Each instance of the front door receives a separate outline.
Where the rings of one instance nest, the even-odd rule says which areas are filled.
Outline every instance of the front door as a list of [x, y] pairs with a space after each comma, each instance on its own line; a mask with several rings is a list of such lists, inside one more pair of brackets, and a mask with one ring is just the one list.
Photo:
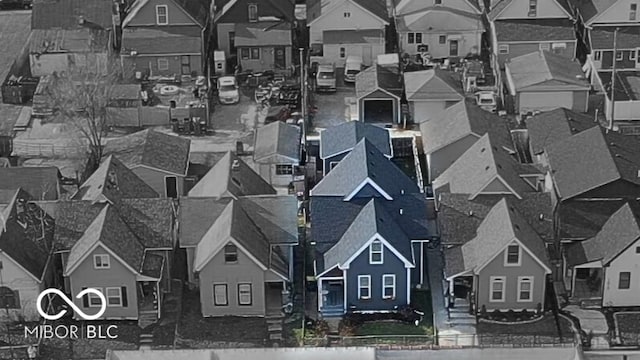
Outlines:
[[231, 54], [236, 54], [237, 52], [237, 50], [235, 46], [235, 32], [229, 32], [228, 34], [229, 52]]
[[450, 40], [450, 48], [449, 55], [452, 56], [458, 56], [458, 40]]
[[286, 67], [286, 52], [284, 47], [275, 47], [274, 50], [274, 65], [276, 69], [285, 69]]
[[328, 307], [342, 307], [344, 302], [343, 284], [342, 281], [329, 281], [327, 285], [327, 290], [325, 306]]
[[181, 57], [181, 74], [183, 75], [187, 75], [191, 74], [190, 62], [190, 58], [188, 55], [184, 55], [182, 56]]
[[177, 177], [173, 176], [166, 176], [165, 179], [165, 186], [166, 196], [169, 198], [177, 198], [178, 196], [178, 190]]

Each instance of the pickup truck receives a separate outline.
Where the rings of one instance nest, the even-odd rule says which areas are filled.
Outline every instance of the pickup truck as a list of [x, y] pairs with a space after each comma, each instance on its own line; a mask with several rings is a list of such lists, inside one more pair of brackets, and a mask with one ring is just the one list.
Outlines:
[[317, 69], [316, 78], [316, 92], [327, 91], [333, 92], [337, 91], [336, 82], [336, 73], [334, 65], [319, 65]]

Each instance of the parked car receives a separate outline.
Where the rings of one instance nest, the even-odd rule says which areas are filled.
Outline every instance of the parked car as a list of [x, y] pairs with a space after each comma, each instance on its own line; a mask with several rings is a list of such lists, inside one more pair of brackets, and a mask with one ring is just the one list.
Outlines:
[[345, 63], [344, 76], [344, 82], [347, 83], [347, 82], [351, 83], [355, 82], [355, 78], [358, 73], [362, 71], [363, 63], [362, 57], [358, 56], [348, 56]]
[[496, 112], [497, 108], [497, 99], [496, 94], [492, 91], [480, 91], [475, 93], [475, 100], [477, 105], [483, 109], [490, 112]]
[[328, 65], [319, 65], [318, 68], [316, 78], [316, 92], [325, 91], [329, 91], [333, 92], [337, 91], [336, 82], [336, 75], [335, 66], [332, 64]]
[[218, 96], [220, 104], [235, 104], [239, 102], [240, 96], [237, 83], [236, 78], [232, 76], [223, 76], [218, 79], [217, 84]]

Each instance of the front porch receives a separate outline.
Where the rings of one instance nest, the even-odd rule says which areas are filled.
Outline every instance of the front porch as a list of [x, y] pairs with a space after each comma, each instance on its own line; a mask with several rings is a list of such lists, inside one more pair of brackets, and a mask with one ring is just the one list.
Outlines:
[[163, 294], [160, 288], [160, 281], [138, 281], [137, 284], [136, 291], [138, 302], [138, 322], [140, 327], [144, 328], [158, 321], [161, 315], [161, 303], [163, 299]]
[[466, 312], [473, 315], [476, 311], [475, 300], [475, 285], [473, 276], [459, 275], [461, 276], [454, 277], [448, 280], [449, 287], [446, 291], [446, 306], [450, 309], [457, 308], [460, 312], [464, 310]]
[[292, 309], [291, 296], [290, 292], [287, 288], [285, 282], [265, 282], [265, 312], [266, 317], [279, 317], [291, 311]]
[[576, 304], [580, 304], [587, 303], [592, 306], [595, 305], [600, 306], [602, 298], [604, 282], [604, 272], [602, 267], [599, 263], [590, 263], [576, 266], [568, 271], [567, 275], [564, 280], [570, 290], [569, 303]]
[[342, 317], [346, 312], [346, 292], [344, 288], [344, 279], [341, 277], [328, 277], [326, 278], [319, 278], [317, 282], [318, 288], [318, 310], [321, 318]]

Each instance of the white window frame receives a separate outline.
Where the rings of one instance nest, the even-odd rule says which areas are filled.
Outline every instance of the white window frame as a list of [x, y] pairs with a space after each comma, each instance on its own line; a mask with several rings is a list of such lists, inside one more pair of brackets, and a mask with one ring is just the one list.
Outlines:
[[[519, 276], [518, 278], [517, 291], [517, 302], [531, 302], [533, 301], [533, 297], [534, 277], [532, 276]], [[523, 283], [529, 283], [530, 285], [528, 293], [529, 293], [529, 299], [524, 299], [521, 297], [522, 291], [522, 287]]]
[[292, 164], [276, 164], [275, 167], [275, 174], [279, 176], [284, 175], [293, 175], [294, 171], [293, 166]]
[[535, 17], [537, 16], [537, 12], [538, 4], [537, 0], [529, 0], [528, 11], [528, 17]]
[[[157, 66], [159, 71], [165, 71], [169, 70], [169, 60], [166, 58], [158, 58], [157, 61]], [[160, 64], [162, 63], [163, 65]]]
[[[250, 283], [239, 283], [237, 287], [238, 303], [239, 306], [252, 306], [253, 304], [253, 297], [252, 284]], [[246, 296], [246, 288], [245, 289], [245, 294], [240, 295], [242, 294], [241, 288], [243, 287], [248, 287], [248, 303], [247, 300], [243, 301], [243, 296]]]
[[620, 50], [617, 50], [615, 54], [615, 61], [622, 61], [624, 57], [624, 51]]
[[632, 21], [636, 21], [637, 19], [637, 11], [638, 7], [637, 3], [631, 3], [630, 6], [629, 11], [630, 9], [629, 16], [629, 20]]
[[509, 54], [509, 44], [498, 44], [498, 54], [501, 55], [505, 55]]
[[[632, 288], [632, 284], [631, 280], [632, 276], [632, 272], [630, 271], [622, 271], [618, 273], [618, 281], [617, 290], [629, 290]], [[628, 282], [626, 287], [622, 287], [620, 286], [622, 281], [622, 274], [628, 274]]]
[[[522, 253], [523, 253], [521, 245], [516, 243], [511, 243], [505, 248], [504, 253], [504, 266], [507, 267], [514, 267], [521, 266], [522, 260]], [[512, 246], [518, 246], [518, 262], [516, 263], [509, 263], [508, 261], [509, 247], [511, 247]]]
[[543, 42], [539, 43], [539, 49], [542, 50], [550, 51], [551, 49], [551, 43], [547, 42]]
[[[236, 244], [232, 243], [228, 243], [223, 247], [225, 264], [237, 264], [239, 259], [238, 254], [238, 248]], [[229, 255], [233, 255], [235, 254], [235, 261], [227, 261], [227, 256]], [[234, 253], [229, 246], [233, 246], [235, 249], [235, 253]]]
[[[93, 308], [101, 307], [102, 303], [102, 301], [98, 296], [93, 293], [89, 293], [87, 294], [88, 298], [88, 307]], [[93, 289], [97, 290], [102, 293], [104, 294], [103, 288], [93, 287]], [[97, 303], [95, 304], [92, 303], [92, 299], [97, 299]], [[108, 305], [108, 300], [107, 302], [107, 307]]]
[[634, 62], [636, 59], [636, 54], [637, 56], [636, 50], [631, 50], [629, 56], [629, 60], [633, 60]]
[[602, 52], [599, 50], [595, 50], [593, 54], [593, 60], [596, 61], [601, 61], [602, 57]]
[[[394, 274], [383, 274], [382, 279], [382, 298], [385, 299], [395, 299], [396, 297], [396, 275]], [[392, 294], [393, 295], [389, 296], [385, 294], [388, 288], [392, 288]], [[386, 279], [392, 279], [392, 285], [386, 285]]]
[[[370, 245], [369, 246], [369, 264], [373, 265], [377, 265], [385, 263], [384, 262], [384, 246], [382, 242], [382, 241], [376, 239], [376, 240], [372, 241]], [[380, 245], [380, 252], [379, 250], [380, 256], [380, 260], [378, 261], [374, 261], [373, 257], [374, 253], [378, 253], [378, 251], [374, 251], [373, 249], [373, 245], [379, 243]]]
[[[489, 297], [489, 302], [505, 302], [506, 298], [506, 277], [504, 276], [492, 276], [491, 278], [490, 276]], [[497, 283], [501, 283], [502, 285], [502, 290], [501, 295], [502, 295], [500, 299], [495, 299], [493, 298], [494, 288], [494, 284], [496, 284]]]
[[[95, 254], [93, 257], [93, 265], [94, 269], [110, 269], [110, 255], [108, 254]], [[99, 267], [96, 260], [100, 257], [101, 264]]]
[[[159, 25], [167, 25], [169, 24], [168, 15], [168, 6], [166, 5], [156, 5], [155, 10], [156, 8], [156, 24]], [[165, 10], [165, 15], [164, 13], [165, 21], [161, 23], [160, 18], [161, 16], [159, 12], [159, 8], [160, 10], [161, 8]]]
[[[214, 306], [229, 306], [228, 285], [227, 283], [214, 283], [212, 287], [213, 295], [213, 302]], [[223, 303], [219, 303], [217, 302], [216, 293], [216, 288], [217, 286], [224, 287], [224, 298], [225, 302]]]
[[[247, 8], [248, 14], [247, 12], [249, 22], [257, 22], [259, 21], [258, 6], [256, 3], [250, 3], [252, 4], [248, 4]], [[253, 18], [250, 16], [252, 12], [251, 8], [255, 9], [255, 18]]]
[[[121, 287], [107, 287], [105, 290], [105, 296], [107, 300], [107, 306], [112, 307], [121, 307], [123, 306], [122, 297], [122, 292]], [[118, 300], [118, 304], [111, 304], [110, 302], [110, 298], [116, 298], [116, 296]], [[109, 292], [114, 290], [117, 291], [117, 296], [115, 295], [110, 295]]]
[[552, 50], [561, 49], [565, 49], [567, 48], [567, 44], [564, 42], [554, 42], [552, 43], [551, 44], [551, 48]]
[[[357, 280], [358, 278], [358, 299], [361, 300], [366, 300], [371, 299], [371, 275], [358, 275]], [[368, 286], [362, 286], [362, 281], [363, 279], [367, 279], [368, 284], [366, 285]], [[362, 291], [363, 289], [367, 289], [367, 296], [362, 296]]]

